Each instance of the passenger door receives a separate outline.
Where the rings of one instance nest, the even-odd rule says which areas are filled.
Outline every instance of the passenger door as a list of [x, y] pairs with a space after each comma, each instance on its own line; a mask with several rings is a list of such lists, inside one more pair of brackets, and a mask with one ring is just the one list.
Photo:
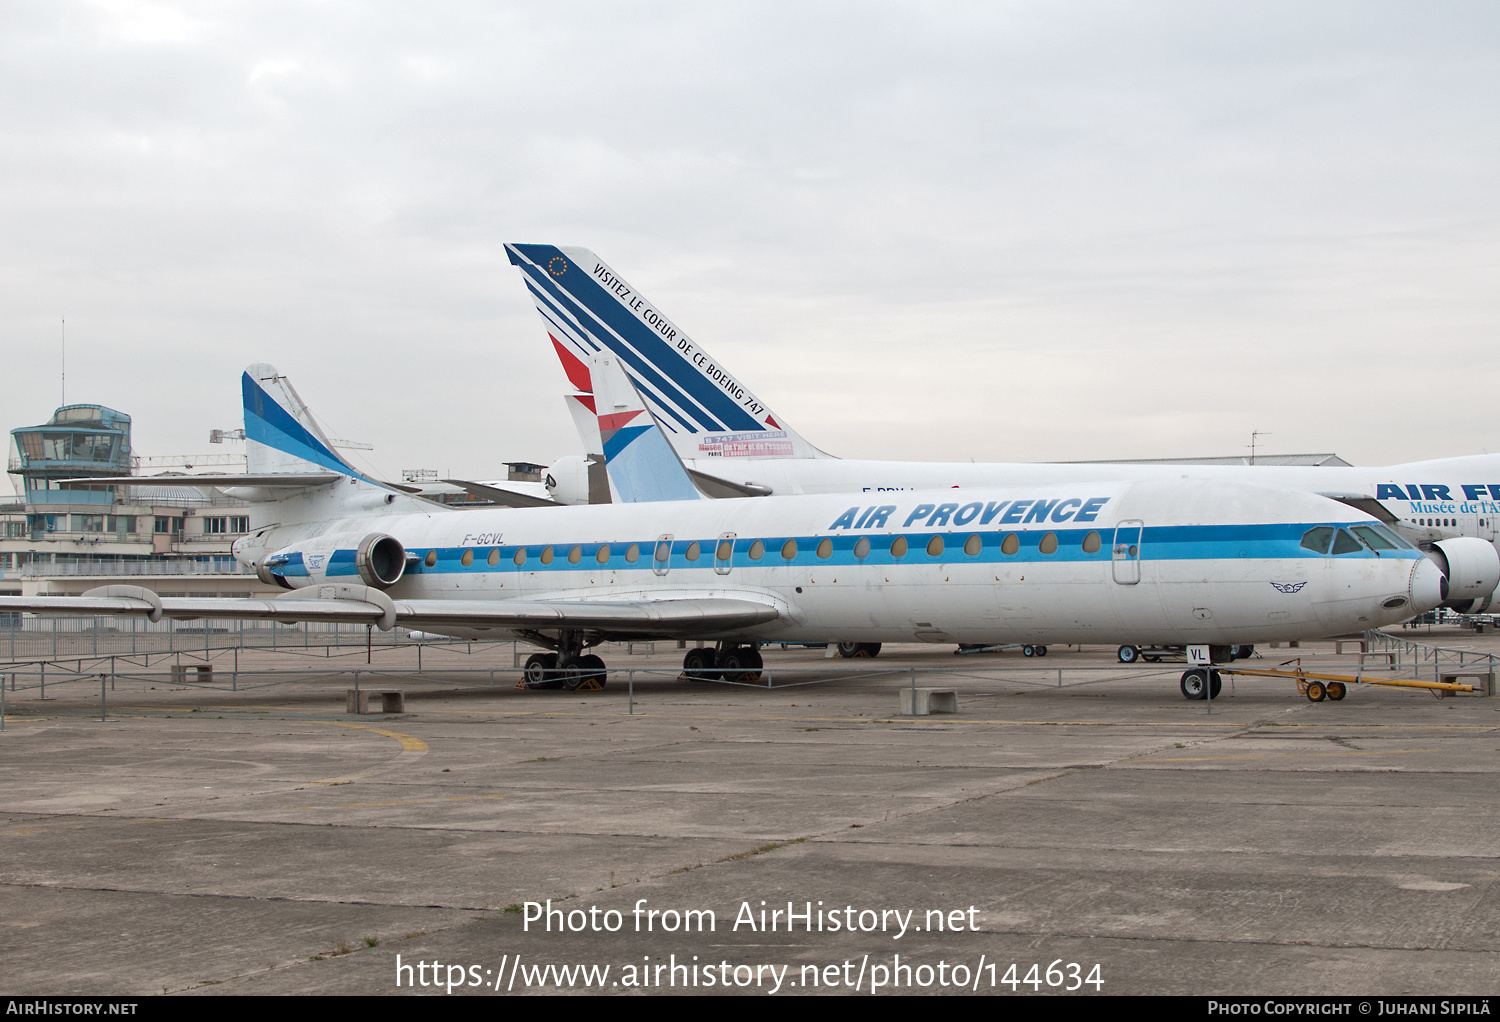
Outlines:
[[1126, 520], [1118, 523], [1115, 530], [1112, 551], [1112, 568], [1113, 578], [1116, 583], [1127, 585], [1137, 584], [1140, 580], [1140, 551], [1143, 532], [1143, 522], [1139, 520]]

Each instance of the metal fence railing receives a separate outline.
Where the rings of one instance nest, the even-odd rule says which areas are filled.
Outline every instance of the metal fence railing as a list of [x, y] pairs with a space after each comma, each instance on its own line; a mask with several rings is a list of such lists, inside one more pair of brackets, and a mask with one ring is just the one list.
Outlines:
[[1441, 681], [1442, 676], [1470, 672], [1485, 672], [1491, 675], [1497, 675], [1497, 662], [1500, 658], [1495, 655], [1461, 647], [1438, 646], [1382, 631], [1369, 631], [1363, 636], [1368, 654], [1380, 654], [1390, 656], [1391, 667], [1411, 673], [1420, 681], [1430, 675], [1432, 681]]

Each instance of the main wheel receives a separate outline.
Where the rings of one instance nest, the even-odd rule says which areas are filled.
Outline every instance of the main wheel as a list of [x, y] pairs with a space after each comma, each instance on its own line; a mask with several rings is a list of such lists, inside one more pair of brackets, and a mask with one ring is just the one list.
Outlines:
[[711, 647], [691, 649], [686, 653], [683, 664], [684, 674], [691, 680], [714, 680], [718, 679], [715, 650]]
[[837, 645], [838, 656], [845, 658], [853, 658], [859, 655], [858, 651], [862, 644], [855, 642], [839, 642]]
[[1127, 664], [1136, 662], [1140, 658], [1141, 654], [1139, 648], [1129, 645], [1120, 645], [1117, 651], [1117, 658], [1119, 662]]
[[1208, 686], [1207, 672], [1199, 667], [1184, 672], [1180, 681], [1180, 688], [1184, 697], [1190, 700], [1201, 700], [1207, 698]]
[[1034, 646], [1030, 645], [1024, 645], [1022, 651], [1024, 656], [1029, 657], [1036, 655]]
[[722, 678], [728, 681], [746, 683], [754, 683], [760, 679], [760, 670], [762, 659], [757, 651], [749, 647], [737, 647], [724, 655], [719, 665]]
[[1321, 702], [1327, 697], [1327, 691], [1323, 683], [1316, 681], [1310, 681], [1307, 686], [1306, 694], [1309, 700], [1313, 702]]
[[1047, 645], [1039, 645], [1034, 647], [1035, 655], [1041, 657], [1045, 657], [1047, 654]]
[[1340, 682], [1332, 682], [1327, 685], [1327, 698], [1333, 701], [1338, 701], [1343, 699], [1346, 694], [1346, 686]]
[[555, 674], [557, 659], [557, 653], [538, 653], [528, 657], [523, 668], [523, 682], [526, 688], [559, 688], [562, 682]]
[[570, 668], [572, 675], [568, 680], [569, 690], [597, 691], [603, 689], [607, 680], [607, 670], [604, 662], [598, 655], [587, 654], [574, 661]]
[[872, 658], [878, 656], [882, 647], [882, 643], [858, 643], [855, 652], [851, 655], [855, 658]]
[[1236, 659], [1249, 659], [1254, 653], [1254, 645], [1239, 645], [1234, 647], [1233, 654]]

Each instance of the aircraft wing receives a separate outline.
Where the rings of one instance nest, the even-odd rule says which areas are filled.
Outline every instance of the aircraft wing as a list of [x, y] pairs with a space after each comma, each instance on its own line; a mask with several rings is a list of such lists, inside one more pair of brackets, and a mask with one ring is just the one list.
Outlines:
[[469, 493], [503, 506], [522, 508], [561, 506], [558, 502], [478, 482], [455, 479], [445, 479], [441, 482], [456, 486]]
[[0, 597], [0, 611], [87, 616], [140, 615], [152, 620], [227, 619], [370, 624], [388, 630], [396, 625], [419, 630], [465, 629], [546, 630], [565, 628], [595, 630], [618, 634], [690, 637], [739, 629], [776, 620], [781, 612], [774, 605], [752, 599], [708, 596], [676, 599], [603, 601], [446, 600], [436, 599], [392, 600], [385, 592], [356, 584], [313, 585], [273, 599], [164, 597], [142, 587], [115, 584], [91, 590], [78, 597]]
[[1327, 497], [1363, 512], [1388, 525], [1401, 521], [1375, 498], [1367, 494], [1340, 492], [1320, 492], [1320, 496]]

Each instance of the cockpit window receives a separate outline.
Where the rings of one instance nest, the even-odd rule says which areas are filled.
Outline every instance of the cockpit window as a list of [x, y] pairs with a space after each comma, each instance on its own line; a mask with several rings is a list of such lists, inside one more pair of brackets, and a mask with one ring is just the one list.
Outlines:
[[1334, 532], [1333, 527], [1315, 527], [1304, 533], [1301, 542], [1301, 547], [1320, 554], [1326, 554]]
[[1363, 525], [1351, 527], [1350, 531], [1357, 536], [1378, 553], [1380, 551], [1397, 549], [1394, 543], [1372, 527]]
[[1350, 535], [1347, 531], [1341, 529], [1337, 532], [1331, 552], [1336, 555], [1361, 552], [1364, 548], [1357, 539]]
[[1374, 530], [1391, 541], [1397, 549], [1415, 549], [1410, 543], [1403, 538], [1396, 532], [1383, 524], [1377, 524], [1369, 527]]

